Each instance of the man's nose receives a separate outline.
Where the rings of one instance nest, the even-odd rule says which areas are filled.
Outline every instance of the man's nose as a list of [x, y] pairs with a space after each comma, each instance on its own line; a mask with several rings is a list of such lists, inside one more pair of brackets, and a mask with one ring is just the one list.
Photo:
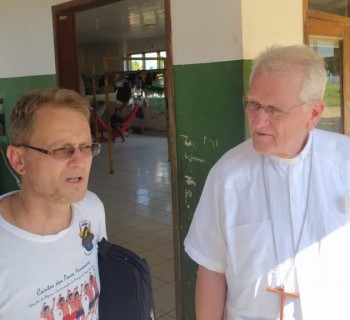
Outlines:
[[270, 116], [266, 110], [266, 109], [261, 107], [253, 117], [252, 122], [255, 127], [260, 128], [258, 127], [263, 127], [269, 124], [270, 122]]
[[85, 165], [86, 161], [86, 157], [81, 150], [82, 149], [76, 148], [74, 151], [74, 152], [70, 159], [70, 162], [80, 166], [83, 165]]

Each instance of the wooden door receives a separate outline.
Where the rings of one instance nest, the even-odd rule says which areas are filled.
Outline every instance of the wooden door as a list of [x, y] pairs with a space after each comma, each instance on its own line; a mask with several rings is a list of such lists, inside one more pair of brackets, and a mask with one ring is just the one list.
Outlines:
[[75, 26], [75, 18], [74, 13], [63, 13], [59, 12], [53, 17], [55, 20], [55, 37], [56, 59], [56, 63], [58, 86], [61, 88], [66, 88], [75, 90], [80, 93], [80, 88], [79, 71], [77, 54], [76, 49]]
[[350, 135], [350, 40], [350, 28], [348, 22], [349, 18], [341, 17], [311, 10], [308, 10], [305, 28], [305, 43], [312, 47], [325, 57], [328, 76], [328, 82], [325, 96], [326, 108], [324, 115], [319, 124], [321, 128]]

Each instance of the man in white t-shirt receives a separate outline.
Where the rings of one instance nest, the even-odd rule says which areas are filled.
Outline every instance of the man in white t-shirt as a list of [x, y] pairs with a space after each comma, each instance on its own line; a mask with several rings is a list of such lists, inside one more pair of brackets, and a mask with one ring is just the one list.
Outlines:
[[250, 128], [251, 138], [226, 153], [210, 171], [185, 242], [185, 249], [189, 256], [199, 264], [196, 287], [196, 319], [265, 320], [285, 319], [322, 320], [350, 318], [350, 305], [348, 301], [348, 290], [350, 285], [350, 209], [346, 204], [350, 202], [350, 139], [343, 135], [315, 129], [324, 109], [323, 97], [327, 80], [323, 59], [311, 49], [305, 46], [273, 47], [260, 54], [254, 62], [247, 95], [243, 100]]
[[[21, 178], [21, 190], [4, 195], [0, 199], [0, 320], [27, 319], [84, 319], [89, 312], [89, 304], [84, 296], [81, 304], [67, 303], [73, 299], [69, 295], [88, 282], [91, 274], [96, 275], [97, 288], [99, 286], [97, 244], [106, 234], [104, 207], [98, 197], [87, 190], [89, 175], [93, 156], [98, 155], [100, 151], [100, 145], [92, 142], [89, 124], [89, 113], [88, 101], [72, 90], [62, 89], [43, 89], [22, 97], [12, 111], [10, 121], [10, 144], [7, 150], [7, 157], [13, 169]], [[92, 308], [89, 319], [98, 320], [98, 291]]]

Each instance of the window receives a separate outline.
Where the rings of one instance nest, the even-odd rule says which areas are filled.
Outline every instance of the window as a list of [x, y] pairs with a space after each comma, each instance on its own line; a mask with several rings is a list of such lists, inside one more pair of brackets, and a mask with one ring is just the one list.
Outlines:
[[164, 69], [165, 65], [166, 51], [158, 51], [154, 52], [143, 53], [131, 54], [130, 57], [131, 59], [129, 65], [129, 70], [131, 71], [144, 70], [149, 70]]
[[308, 3], [308, 8], [311, 9], [319, 11], [333, 14], [341, 16], [349, 17], [350, 10], [350, 6], [348, 2], [348, 0], [309, 0]]
[[[145, 69], [147, 70], [154, 69], [158, 69], [158, 60], [145, 60]], [[156, 52], [145, 53], [145, 58], [156, 58], [158, 57], [158, 53]]]
[[[165, 67], [165, 60], [159, 60], [159, 67], [160, 69], [164, 69]], [[166, 51], [161, 51], [160, 53], [160, 57], [165, 59], [166, 57]]]
[[342, 75], [342, 68], [341, 64], [342, 60], [342, 41], [337, 39], [318, 38], [314, 36], [309, 36], [309, 45], [325, 59], [328, 78], [324, 99], [325, 103], [325, 109], [317, 127], [323, 129], [340, 133], [344, 132], [342, 114], [343, 116], [343, 98], [341, 86], [343, 82]]
[[132, 60], [131, 61], [129, 69], [132, 70], [143, 70], [143, 59], [142, 61], [143, 54], [135, 54], [131, 55]]

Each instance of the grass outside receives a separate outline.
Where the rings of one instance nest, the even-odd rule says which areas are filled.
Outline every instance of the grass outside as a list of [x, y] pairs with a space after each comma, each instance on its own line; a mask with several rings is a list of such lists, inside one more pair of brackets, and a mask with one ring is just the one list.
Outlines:
[[327, 107], [339, 107], [341, 104], [341, 95], [340, 88], [341, 90], [340, 83], [327, 83], [324, 99]]

